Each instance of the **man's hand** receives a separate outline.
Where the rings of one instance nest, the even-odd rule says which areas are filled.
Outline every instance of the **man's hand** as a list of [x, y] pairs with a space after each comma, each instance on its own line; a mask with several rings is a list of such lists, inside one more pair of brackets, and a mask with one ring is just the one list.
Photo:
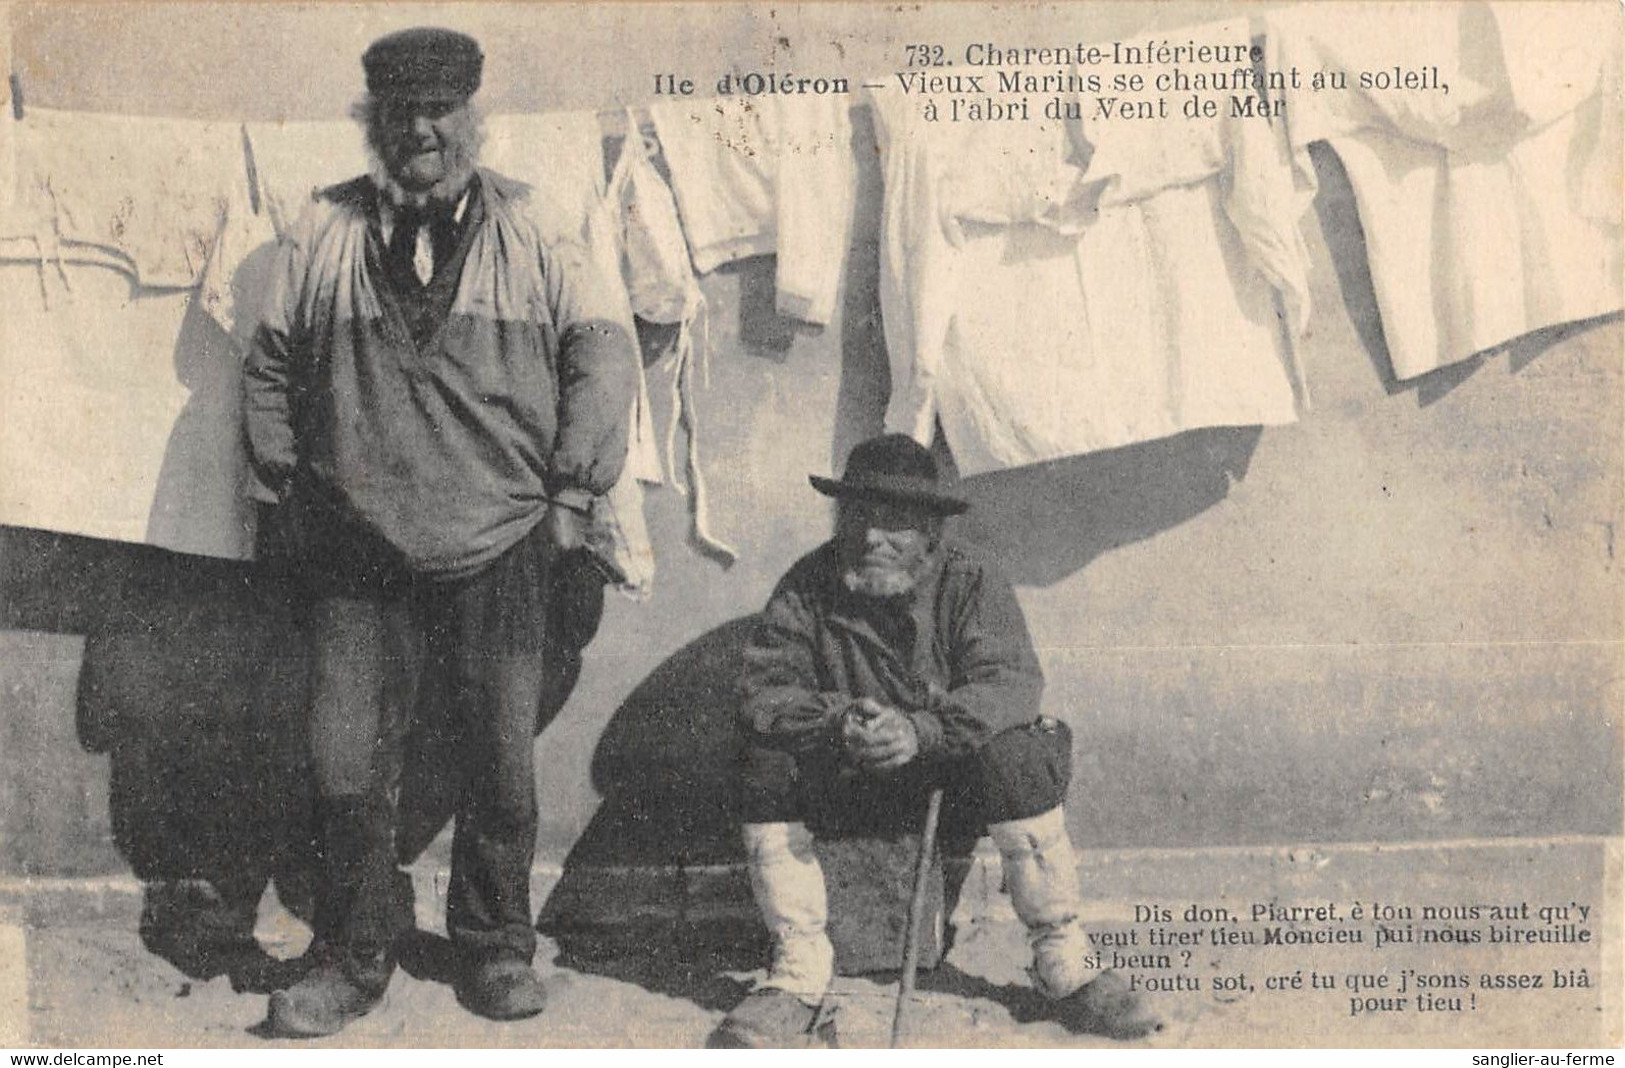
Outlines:
[[842, 740], [847, 752], [862, 769], [872, 771], [890, 771], [901, 767], [919, 755], [919, 741], [913, 722], [900, 711], [868, 698], [861, 698], [847, 711], [842, 724]]
[[544, 522], [549, 540], [561, 554], [585, 545], [589, 521], [589, 517], [568, 506], [555, 503], [549, 506]]

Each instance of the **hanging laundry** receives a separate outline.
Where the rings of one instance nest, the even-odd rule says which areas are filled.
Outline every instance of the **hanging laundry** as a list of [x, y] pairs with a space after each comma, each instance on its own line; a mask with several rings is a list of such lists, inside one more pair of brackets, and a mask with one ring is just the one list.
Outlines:
[[0, 377], [10, 384], [0, 419], [0, 523], [155, 546], [180, 552], [244, 560], [251, 554], [253, 518], [244, 493], [239, 360], [228, 336], [197, 304], [192, 290], [134, 286], [126, 269], [65, 261], [42, 273], [37, 262], [0, 260]]
[[[876, 92], [873, 101], [886, 186], [881, 242], [881, 294], [893, 383], [886, 426], [929, 442], [939, 421], [962, 473], [971, 474], [1116, 447], [1206, 426], [1284, 424], [1296, 420], [1290, 339], [1277, 309], [1277, 292], [1258, 257], [1273, 256], [1276, 273], [1295, 287], [1307, 268], [1290, 236], [1308, 202], [1303, 192], [1276, 183], [1277, 204], [1251, 184], [1256, 158], [1237, 168], [1240, 141], [1219, 128], [1188, 145], [1146, 154], [1102, 131], [1090, 147], [1063, 124], [1043, 121], [998, 126], [925, 122], [912, 101]], [[1174, 137], [1187, 138], [1177, 123], [1158, 123]], [[1233, 211], [1255, 233], [1248, 239], [1231, 216]]]
[[[1560, 15], [1541, 5], [1476, 3], [1352, 9], [1344, 4], [1313, 4], [1266, 14], [1268, 67], [1346, 78], [1346, 89], [1315, 91], [1307, 84], [1287, 93], [1287, 128], [1300, 175], [1313, 179], [1305, 146], [1322, 139], [1336, 152], [1349, 177], [1365, 235], [1370, 275], [1395, 376], [1402, 380], [1428, 373], [1547, 326], [1598, 316], [1621, 308], [1619, 106], [1617, 98], [1618, 24], [1603, 5], [1566, 5]], [[1409, 72], [1449, 90], [1384, 91], [1375, 75], [1401, 80]]]
[[666, 159], [696, 269], [702, 274], [740, 258], [777, 252], [777, 305], [780, 312], [816, 324], [828, 324], [833, 314], [849, 242], [856, 184], [848, 101], [841, 96], [731, 97], [659, 102], [649, 110]]
[[[1281, 99], [1279, 92], [1259, 85], [1195, 94], [1216, 104], [1214, 115], [1147, 121], [1109, 117], [1084, 102], [1080, 132], [1089, 152], [1087, 181], [1104, 183], [1099, 202], [1103, 208], [1144, 200], [1170, 188], [1218, 180], [1222, 189], [1224, 211], [1251, 260], [1279, 293], [1294, 336], [1308, 330], [1310, 257], [1300, 223], [1311, 208], [1315, 191], [1314, 181], [1300, 173], [1281, 122], [1267, 119]], [[1249, 63], [1253, 38], [1248, 20], [1237, 17], [1170, 32], [1180, 40], [1209, 46], [1217, 55], [1245, 50], [1238, 63]], [[1093, 73], [1106, 80], [1131, 69], [1097, 64], [1077, 73]], [[1255, 114], [1238, 114], [1231, 100], [1246, 100]]]
[[43, 259], [110, 265], [124, 271], [143, 287], [195, 287], [220, 229], [230, 214], [248, 211], [249, 200], [241, 133], [237, 124], [70, 112], [28, 107], [25, 120], [14, 125], [16, 173], [13, 201], [0, 222], [0, 237], [32, 241]]
[[238, 208], [229, 213], [208, 253], [198, 287], [196, 299], [200, 307], [241, 346], [247, 343], [257, 321], [262, 300], [268, 286], [277, 237], [276, 231], [268, 214]]
[[[251, 276], [230, 277], [219, 255], [229, 232], [235, 244], [255, 240], [241, 129], [237, 124], [71, 113], [31, 107], [15, 127], [16, 180], [0, 240], [0, 374], [23, 386], [8, 394], [0, 441], [0, 522], [158, 546], [189, 553], [244, 559], [250, 551], [252, 520], [242, 493], [239, 363], [228, 332], [210, 314], [230, 322], [236, 318], [236, 298], [254, 287]], [[198, 300], [198, 287], [213, 269], [227, 272], [215, 278], [213, 303]]]
[[261, 212], [267, 215], [279, 236], [286, 234], [318, 190], [369, 172], [369, 159], [361, 126], [353, 120], [332, 121], [260, 122], [244, 124], [256, 197]]
[[[9, 210], [14, 190], [16, 159], [15, 136], [15, 108], [17, 103], [13, 98], [13, 86], [9, 79], [0, 80], [0, 209]], [[16, 70], [12, 57], [11, 4], [7, 2], [0, 2], [0, 58], [5, 61], [4, 72]]]
[[533, 212], [544, 225], [544, 236], [583, 238], [585, 221], [603, 200], [605, 192], [604, 158], [601, 125], [595, 112], [570, 112], [566, 113], [493, 115], [486, 118], [480, 154], [481, 164], [532, 187]]
[[[618, 205], [607, 195], [601, 122], [595, 112], [582, 111], [540, 114], [512, 114], [486, 118], [480, 158], [483, 166], [531, 186], [530, 211], [545, 235], [582, 246], [606, 279], [621, 279]], [[662, 480], [659, 450], [647, 396], [647, 386], [640, 369], [638, 395], [626, 471], [632, 480], [659, 484]], [[623, 315], [627, 329], [633, 331], [631, 315]]]
[[[596, 112], [498, 115], [485, 119], [481, 165], [530, 186], [528, 209], [546, 238], [578, 246], [604, 278], [614, 283], [622, 280], [618, 204], [608, 196], [604, 171], [603, 132]], [[594, 505], [593, 526], [606, 532], [606, 556], [622, 592], [639, 599], [651, 594], [656, 564], [644, 514], [642, 482], [662, 482], [659, 452], [641, 361], [630, 423], [627, 464], [614, 488]], [[636, 336], [630, 304], [621, 285], [611, 285], [619, 307], [615, 315], [631, 336]]]
[[[671, 413], [666, 440], [666, 466], [671, 470], [674, 486], [689, 497], [695, 544], [727, 566], [737, 559], [736, 549], [717, 539], [710, 529], [707, 487], [700, 455], [700, 423], [695, 386], [696, 370], [702, 379], [707, 377], [709, 350], [707, 301], [689, 264], [689, 257], [672, 194], [650, 160], [651, 150], [629, 111], [626, 136], [610, 182], [609, 201], [619, 209], [621, 264], [634, 314], [645, 322], [677, 326], [677, 335], [662, 368], [672, 379]], [[680, 429], [686, 438], [683, 482], [676, 459], [676, 440]]]

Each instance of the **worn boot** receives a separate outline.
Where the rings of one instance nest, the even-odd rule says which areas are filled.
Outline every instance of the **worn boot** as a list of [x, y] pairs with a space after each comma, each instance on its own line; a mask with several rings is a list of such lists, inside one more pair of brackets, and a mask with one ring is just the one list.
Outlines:
[[372, 1011], [382, 1000], [395, 966], [388, 954], [362, 959], [340, 950], [325, 949], [313, 954], [315, 962], [298, 982], [271, 995], [265, 1030], [272, 1037], [299, 1038], [323, 1037], [337, 1033], [350, 1023]]
[[499, 1021], [512, 1021], [532, 1017], [542, 1012], [546, 1002], [545, 991], [530, 962], [517, 956], [499, 955], [467, 963], [459, 977], [457, 987], [458, 1000], [470, 1011], [484, 1018]]
[[1038, 989], [1053, 1001], [1055, 1017], [1071, 1031], [1124, 1039], [1143, 1037], [1163, 1026], [1118, 972], [1098, 969], [1081, 918], [1081, 902], [1076, 859], [1065, 825], [1063, 810], [1059, 807], [1037, 816], [989, 825], [989, 832], [1001, 854], [1005, 884], [1017, 914], [1027, 928], [1034, 958], [1029, 971]]
[[321, 801], [321, 843], [315, 923], [316, 941], [308, 956], [309, 970], [297, 983], [271, 995], [265, 1027], [270, 1034], [285, 1037], [330, 1036], [374, 1009], [382, 999], [395, 967], [394, 948], [397, 937], [411, 926], [411, 881], [394, 867], [391, 829], [385, 804], [365, 797], [338, 797]]
[[824, 877], [813, 848], [813, 838], [803, 823], [796, 823], [744, 824], [743, 831], [754, 897], [773, 941], [772, 960], [767, 978], [726, 1017], [707, 1043], [714, 1048], [796, 1048], [807, 1043], [834, 973], [834, 949], [826, 934], [827, 902]]

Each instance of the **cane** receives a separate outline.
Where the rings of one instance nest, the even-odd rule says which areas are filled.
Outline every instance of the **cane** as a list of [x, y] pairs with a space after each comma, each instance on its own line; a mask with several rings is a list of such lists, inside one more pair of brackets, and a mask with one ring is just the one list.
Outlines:
[[904, 1029], [908, 1005], [914, 992], [919, 949], [919, 928], [923, 911], [943, 795], [942, 788], [934, 788], [929, 797], [924, 828], [921, 835], [912, 897], [907, 916], [902, 967], [898, 997], [890, 1038], [890, 1048], [898, 1048]]

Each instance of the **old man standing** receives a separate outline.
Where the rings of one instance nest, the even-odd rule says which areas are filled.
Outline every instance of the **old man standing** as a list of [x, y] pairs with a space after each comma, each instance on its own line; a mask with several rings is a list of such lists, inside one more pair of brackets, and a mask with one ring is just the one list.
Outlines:
[[578, 249], [545, 244], [528, 212], [528, 188], [476, 165], [480, 123], [470, 100], [480, 84], [484, 57], [474, 39], [448, 30], [414, 28], [379, 39], [363, 55], [367, 92], [358, 109], [374, 162], [371, 173], [322, 190], [282, 243], [265, 311], [246, 362], [246, 421], [252, 464], [282, 558], [302, 592], [312, 646], [311, 749], [319, 791], [321, 863], [312, 968], [299, 983], [272, 996], [267, 1026], [274, 1034], [331, 1035], [378, 1004], [393, 972], [395, 940], [411, 923], [410, 898], [394, 860], [393, 752], [416, 687], [417, 664], [443, 675], [461, 731], [444, 767], [460, 784], [446, 926], [460, 957], [458, 997], [472, 1012], [510, 1020], [541, 1012], [545, 995], [531, 965], [536, 943], [529, 889], [538, 818], [532, 741], [544, 679], [546, 575], [560, 551], [579, 545], [590, 499], [609, 490], [622, 470], [636, 369], [632, 340], [617, 323], [615, 298]]
[[721, 1023], [712, 1044], [752, 1047], [792, 1044], [808, 1032], [833, 979], [834, 952], [827, 934], [827, 891], [808, 826], [838, 805], [871, 813], [909, 798], [914, 812], [934, 785], [944, 787], [949, 819], [992, 835], [1016, 912], [1030, 932], [1033, 979], [1069, 1030], [1127, 1038], [1144, 1036], [1160, 1026], [1118, 972], [1097, 971], [1081, 921], [1077, 865], [1061, 809], [1070, 780], [1071, 733], [1064, 724], [1040, 716], [1042, 676], [1014, 590], [993, 568], [943, 536], [945, 519], [968, 506], [941, 488], [932, 455], [906, 435], [887, 435], [856, 446], [839, 481], [813, 476], [813, 487], [839, 501], [834, 537], [796, 563], [778, 585], [747, 648], [743, 688], [746, 741], [742, 785], [743, 833], [753, 891], [774, 946], [768, 977]]

